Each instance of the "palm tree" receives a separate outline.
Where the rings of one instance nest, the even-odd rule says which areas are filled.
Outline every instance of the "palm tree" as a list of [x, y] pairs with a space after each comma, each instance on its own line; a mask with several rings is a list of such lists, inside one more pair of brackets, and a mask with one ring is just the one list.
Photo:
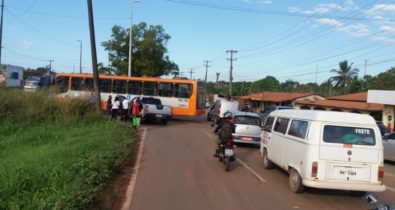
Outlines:
[[333, 69], [329, 72], [336, 73], [337, 75], [331, 77], [330, 79], [333, 83], [334, 81], [334, 87], [339, 87], [343, 88], [344, 91], [346, 87], [352, 79], [353, 78], [358, 77], [358, 75], [359, 69], [355, 68], [352, 68], [352, 62], [349, 66], [347, 60], [346, 60], [339, 62], [339, 69]]

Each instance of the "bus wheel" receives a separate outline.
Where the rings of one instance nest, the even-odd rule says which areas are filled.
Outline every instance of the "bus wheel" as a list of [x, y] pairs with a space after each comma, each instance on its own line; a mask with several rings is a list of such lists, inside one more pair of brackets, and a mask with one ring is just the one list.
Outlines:
[[297, 170], [291, 168], [289, 174], [289, 186], [292, 192], [296, 193], [300, 193], [303, 192], [304, 188], [302, 182], [302, 180]]
[[263, 151], [263, 156], [264, 168], [267, 169], [272, 169], [274, 168], [274, 164], [269, 160], [267, 151], [265, 148]]

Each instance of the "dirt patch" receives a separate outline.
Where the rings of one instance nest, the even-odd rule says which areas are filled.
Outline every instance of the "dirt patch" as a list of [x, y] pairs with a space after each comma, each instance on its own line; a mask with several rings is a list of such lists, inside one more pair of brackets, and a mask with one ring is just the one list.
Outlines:
[[109, 184], [106, 185], [103, 190], [99, 193], [97, 198], [95, 200], [93, 208], [95, 210], [120, 210], [126, 198], [126, 194], [130, 179], [134, 174], [134, 168], [137, 157], [139, 145], [140, 144], [141, 136], [142, 135], [138, 134], [138, 139], [136, 143], [133, 148], [133, 150], [130, 155], [129, 160], [122, 166], [120, 170], [115, 172]]

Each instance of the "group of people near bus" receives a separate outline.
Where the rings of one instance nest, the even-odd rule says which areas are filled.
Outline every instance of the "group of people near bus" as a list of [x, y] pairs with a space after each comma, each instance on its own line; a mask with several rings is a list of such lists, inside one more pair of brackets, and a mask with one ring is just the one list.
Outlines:
[[112, 120], [116, 120], [118, 115], [121, 115], [121, 120], [123, 121], [127, 121], [131, 118], [130, 117], [131, 114], [133, 118], [140, 118], [140, 114], [142, 106], [138, 97], [133, 104], [131, 102], [125, 98], [120, 99], [122, 98], [116, 96], [113, 102], [112, 97], [110, 94], [107, 100], [107, 113], [112, 116], [111, 117]]

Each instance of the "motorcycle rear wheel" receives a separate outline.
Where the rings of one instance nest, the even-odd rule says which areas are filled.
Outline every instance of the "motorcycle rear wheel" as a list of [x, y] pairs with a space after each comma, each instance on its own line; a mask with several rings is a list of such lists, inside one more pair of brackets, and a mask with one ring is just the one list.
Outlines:
[[225, 171], [228, 171], [226, 172], [230, 171], [230, 165], [231, 159], [230, 161], [231, 157], [225, 157], [223, 161], [224, 163], [224, 167]]

